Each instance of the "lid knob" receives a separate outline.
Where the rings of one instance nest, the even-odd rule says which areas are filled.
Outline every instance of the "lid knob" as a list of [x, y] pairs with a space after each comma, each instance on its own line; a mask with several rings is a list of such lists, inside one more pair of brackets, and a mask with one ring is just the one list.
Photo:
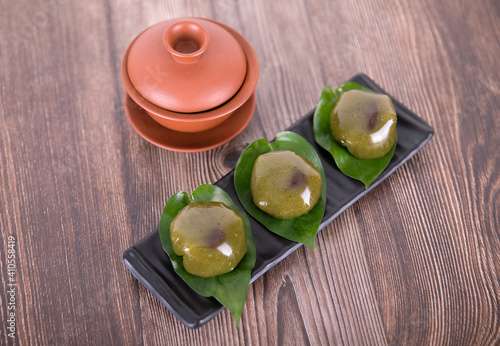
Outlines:
[[202, 25], [192, 21], [180, 21], [169, 26], [165, 31], [163, 37], [163, 43], [165, 47], [176, 61], [180, 63], [187, 64], [195, 62], [200, 58], [202, 54], [208, 47], [210, 40], [208, 32]]

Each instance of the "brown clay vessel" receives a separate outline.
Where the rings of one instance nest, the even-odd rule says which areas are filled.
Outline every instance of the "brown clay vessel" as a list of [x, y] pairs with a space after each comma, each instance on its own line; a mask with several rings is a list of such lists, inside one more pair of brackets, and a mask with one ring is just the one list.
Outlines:
[[142, 32], [128, 47], [123, 58], [121, 68], [122, 80], [128, 95], [156, 121], [162, 125], [176, 131], [187, 132], [197, 132], [204, 131], [220, 124], [247, 101], [253, 93], [257, 82], [259, 70], [257, 58], [253, 49], [246, 39], [234, 30], [220, 23], [202, 18], [187, 17], [168, 20], [154, 25]]

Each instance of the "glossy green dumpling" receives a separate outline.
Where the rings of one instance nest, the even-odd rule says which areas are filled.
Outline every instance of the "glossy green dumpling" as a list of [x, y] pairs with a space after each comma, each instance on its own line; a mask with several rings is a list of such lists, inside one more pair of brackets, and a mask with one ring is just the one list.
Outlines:
[[292, 151], [286, 150], [279, 150], [260, 155], [256, 160], [252, 171], [251, 182], [251, 192], [254, 203], [262, 210], [273, 217], [280, 219], [289, 219], [301, 216], [309, 212], [314, 206], [320, 198], [322, 187], [322, 179], [320, 174], [316, 168], [304, 158]]
[[339, 100], [331, 113], [330, 121], [330, 125], [333, 137], [337, 142], [343, 146], [354, 156], [359, 159], [373, 159], [382, 157], [388, 153], [393, 147], [397, 137], [396, 124], [397, 118], [395, 109], [391, 100], [387, 95], [380, 94], [372, 92], [354, 89], [342, 93]]
[[247, 250], [246, 235], [243, 221], [240, 215], [221, 202], [198, 202], [187, 204], [177, 215], [170, 224], [170, 235], [174, 252], [179, 256], [183, 256], [183, 265], [188, 273], [205, 278], [221, 275], [232, 271], [244, 256]]

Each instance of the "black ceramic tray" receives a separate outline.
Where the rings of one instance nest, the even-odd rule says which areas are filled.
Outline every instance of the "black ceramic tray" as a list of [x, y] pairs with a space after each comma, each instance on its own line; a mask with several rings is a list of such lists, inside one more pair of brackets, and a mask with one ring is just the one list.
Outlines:
[[[384, 172], [366, 190], [363, 184], [346, 176], [339, 171], [329, 153], [315, 143], [312, 126], [314, 109], [286, 130], [298, 133], [310, 142], [318, 153], [325, 171], [327, 183], [327, 197], [325, 214], [319, 229], [321, 230], [348, 207], [374, 188], [414, 155], [430, 140], [433, 134], [433, 129], [421, 119], [392, 97], [398, 116], [397, 128], [398, 134], [398, 143], [393, 158]], [[174, 272], [167, 254], [163, 251], [158, 230], [155, 231], [141, 240], [125, 251], [123, 256], [125, 265], [138, 280], [149, 290], [187, 327], [194, 328], [201, 326], [217, 315], [224, 308], [215, 299], [203, 297], [195, 292]], [[269, 231], [249, 215], [257, 251], [256, 263], [252, 275], [251, 283], [302, 245], [285, 239]], [[234, 170], [214, 184], [225, 190], [241, 208], [234, 187]], [[364, 74], [359, 74], [350, 79], [377, 92], [388, 94]]]

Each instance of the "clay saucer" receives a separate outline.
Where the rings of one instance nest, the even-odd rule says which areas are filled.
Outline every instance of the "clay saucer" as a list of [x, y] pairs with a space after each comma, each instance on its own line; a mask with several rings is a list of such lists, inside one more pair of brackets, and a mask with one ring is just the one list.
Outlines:
[[209, 150], [217, 147], [231, 140], [244, 130], [253, 116], [256, 104], [255, 93], [225, 121], [219, 125], [206, 131], [194, 133], [179, 132], [164, 127], [153, 120], [146, 111], [136, 104], [128, 94], [125, 94], [124, 102], [126, 115], [131, 125], [138, 134], [149, 142], [157, 146], [168, 150], [180, 152], [197, 152]]

